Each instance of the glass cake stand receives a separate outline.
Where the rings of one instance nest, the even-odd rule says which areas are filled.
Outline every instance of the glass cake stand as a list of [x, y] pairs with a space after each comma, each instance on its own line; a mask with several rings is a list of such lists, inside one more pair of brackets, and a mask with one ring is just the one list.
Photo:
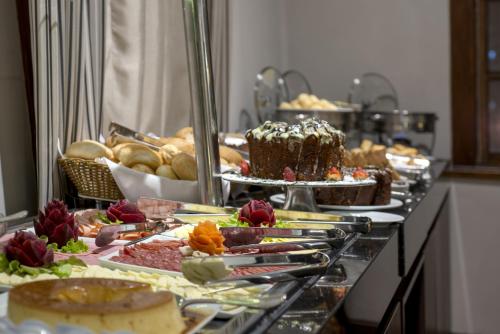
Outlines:
[[222, 179], [230, 182], [242, 184], [262, 186], [273, 187], [282, 187], [286, 188], [286, 198], [283, 209], [300, 211], [319, 212], [321, 211], [317, 205], [313, 189], [314, 188], [350, 187], [367, 186], [377, 183], [374, 179], [356, 180], [350, 176], [344, 176], [344, 180], [340, 181], [291, 181], [267, 179], [258, 178], [250, 176], [242, 176], [239, 172], [231, 171], [220, 175]]

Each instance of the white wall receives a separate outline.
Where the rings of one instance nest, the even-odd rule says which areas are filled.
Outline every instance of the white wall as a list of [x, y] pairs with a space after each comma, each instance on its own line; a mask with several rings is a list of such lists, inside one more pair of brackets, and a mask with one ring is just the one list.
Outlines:
[[28, 116], [19, 36], [15, 0], [0, 1], [0, 125], [0, 145], [1, 179], [0, 186], [3, 182], [3, 192], [5, 199], [5, 208], [8, 214], [20, 210], [27, 209], [32, 211], [35, 204], [36, 192], [35, 173], [31, 150], [30, 132]]
[[500, 274], [500, 264], [498, 260], [499, 248], [498, 235], [500, 235], [500, 221], [498, 217], [498, 208], [500, 204], [500, 182], [488, 181], [455, 179], [452, 186], [452, 198], [451, 251], [452, 333], [477, 333], [488, 334], [498, 333], [498, 321], [500, 293], [498, 286], [498, 278]]
[[286, 0], [230, 0], [230, 19], [229, 28], [230, 60], [229, 69], [230, 73], [229, 102], [230, 115], [229, 120], [229, 126], [231, 130], [238, 129], [240, 111], [244, 109], [254, 113], [253, 88], [257, 75], [264, 66], [272, 65], [281, 69], [285, 63], [287, 35], [284, 23], [284, 4]]
[[402, 109], [422, 111], [436, 111], [439, 115], [437, 142], [435, 152], [438, 157], [450, 158], [450, 94], [449, 81], [450, 73], [448, 0], [354, 0], [348, 1], [316, 0], [312, 1], [288, 0], [285, 7], [286, 11], [288, 37], [287, 42], [288, 66], [304, 73], [310, 80], [314, 91], [319, 95], [331, 98], [346, 99], [351, 80], [366, 72], [380, 72], [389, 78], [397, 89]]

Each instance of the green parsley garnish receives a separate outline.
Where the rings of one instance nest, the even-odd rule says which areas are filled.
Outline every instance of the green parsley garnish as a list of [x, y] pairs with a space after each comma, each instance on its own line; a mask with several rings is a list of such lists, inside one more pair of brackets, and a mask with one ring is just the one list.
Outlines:
[[66, 278], [70, 276], [73, 266], [81, 266], [86, 267], [86, 264], [81, 260], [73, 256], [65, 260], [58, 261], [51, 264], [47, 266], [39, 267], [31, 267], [23, 265], [17, 260], [9, 261], [7, 258], [5, 253], [0, 253], [0, 272], [4, 272], [8, 274], [13, 274], [21, 276], [37, 276], [42, 273], [53, 274], [61, 278]]
[[109, 219], [106, 215], [100, 212], [99, 211], [96, 215], [96, 217], [104, 223], [107, 224], [121, 224], [124, 222], [120, 220], [117, 220], [114, 222]]

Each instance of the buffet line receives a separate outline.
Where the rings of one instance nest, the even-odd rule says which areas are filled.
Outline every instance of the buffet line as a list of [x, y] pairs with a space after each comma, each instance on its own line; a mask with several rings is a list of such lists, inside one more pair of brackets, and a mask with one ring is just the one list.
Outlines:
[[[0, 284], [6, 292], [0, 296], [0, 332], [61, 333], [71, 327], [72, 333], [159, 333], [192, 333], [207, 330], [215, 323], [229, 323], [241, 314], [258, 314], [251, 310], [266, 310], [278, 317], [284, 306], [292, 302], [296, 291], [332, 271], [338, 258], [376, 224], [402, 222], [404, 217], [381, 211], [401, 207], [411, 195], [410, 188], [426, 179], [432, 158], [421, 155], [416, 149], [400, 145], [388, 147], [365, 140], [357, 147], [345, 149], [345, 135], [326, 122], [313, 118], [293, 124], [267, 121], [243, 135], [227, 134], [220, 137], [221, 178], [225, 184], [224, 197], [234, 199], [239, 192], [260, 187], [275, 193], [268, 200], [250, 199], [240, 207], [220, 207], [197, 204], [197, 173], [193, 129], [183, 128], [172, 137], [158, 137], [141, 133], [113, 123], [104, 143], [88, 140], [73, 143], [60, 157], [59, 165], [75, 186], [81, 197], [112, 202], [106, 209], [69, 210], [65, 202], [55, 199], [42, 208], [30, 227], [10, 231], [1, 238], [5, 252], [0, 254]], [[234, 331], [244, 331], [247, 326], [242, 322]]]

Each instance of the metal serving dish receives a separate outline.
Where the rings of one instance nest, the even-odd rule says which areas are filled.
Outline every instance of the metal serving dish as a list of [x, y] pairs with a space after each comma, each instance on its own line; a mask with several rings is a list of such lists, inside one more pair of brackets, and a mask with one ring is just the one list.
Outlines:
[[438, 118], [434, 113], [428, 112], [410, 112], [406, 110], [395, 110], [391, 112], [385, 111], [366, 111], [362, 113], [362, 123], [364, 132], [373, 132], [391, 134], [402, 131], [412, 131], [418, 133], [435, 133], [435, 124]]
[[351, 108], [339, 108], [336, 110], [316, 110], [294, 109], [278, 109], [276, 111], [276, 119], [279, 121], [283, 121], [292, 124], [297, 123], [307, 118], [316, 117], [327, 122], [336, 128], [348, 133], [348, 132], [357, 130], [360, 128], [361, 112], [355, 110]]
[[430, 160], [420, 157], [413, 157], [398, 155], [387, 153], [386, 156], [396, 171], [405, 176], [413, 180], [417, 180], [421, 179], [423, 175], [427, 172], [430, 166]]

